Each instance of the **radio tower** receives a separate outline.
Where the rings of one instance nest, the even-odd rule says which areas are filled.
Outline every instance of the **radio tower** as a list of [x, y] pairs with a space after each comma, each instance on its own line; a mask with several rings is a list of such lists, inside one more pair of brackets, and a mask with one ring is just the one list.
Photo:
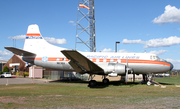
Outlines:
[[86, 45], [90, 50], [90, 52], [96, 52], [95, 34], [95, 21], [94, 4], [94, 0], [78, 0], [77, 15], [76, 32], [76, 39], [75, 48], [76, 50], [80, 47], [84, 45]]

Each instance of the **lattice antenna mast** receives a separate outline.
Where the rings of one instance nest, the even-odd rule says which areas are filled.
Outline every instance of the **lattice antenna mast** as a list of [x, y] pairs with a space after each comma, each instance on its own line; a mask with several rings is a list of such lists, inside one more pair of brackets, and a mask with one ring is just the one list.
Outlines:
[[96, 52], [95, 34], [95, 21], [94, 4], [94, 0], [78, 0], [78, 5], [77, 16], [76, 33], [76, 43], [75, 48], [76, 50], [80, 47], [84, 45], [85, 45], [89, 48], [91, 52]]

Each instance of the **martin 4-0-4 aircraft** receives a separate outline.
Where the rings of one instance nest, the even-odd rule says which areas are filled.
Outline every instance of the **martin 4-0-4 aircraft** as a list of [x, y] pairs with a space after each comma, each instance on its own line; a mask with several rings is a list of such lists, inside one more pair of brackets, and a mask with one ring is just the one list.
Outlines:
[[[127, 82], [127, 78], [129, 73], [136, 74], [140, 74], [149, 75], [159, 73], [164, 73], [169, 71], [172, 70], [173, 66], [171, 63], [159, 58], [155, 54], [143, 53], [115, 53], [93, 52], [82, 52], [74, 50], [67, 49], [55, 46], [50, 44], [41, 36], [38, 25], [34, 24], [35, 25], [29, 25], [28, 28], [23, 50], [21, 49], [16, 48], [12, 47], [6, 47], [4, 48], [16, 54], [22, 56], [22, 59], [27, 62], [32, 64], [46, 68], [55, 69], [65, 71], [74, 71], [79, 73], [82, 74], [88, 73], [90, 75], [91, 79], [89, 82], [89, 86], [95, 86], [97, 81], [93, 80], [92, 75], [100, 75], [104, 76], [103, 83], [107, 83], [110, 81], [105, 77], [107, 76], [116, 77], [119, 75], [125, 75], [125, 82]], [[147, 81], [147, 85], [151, 85], [151, 80]]]

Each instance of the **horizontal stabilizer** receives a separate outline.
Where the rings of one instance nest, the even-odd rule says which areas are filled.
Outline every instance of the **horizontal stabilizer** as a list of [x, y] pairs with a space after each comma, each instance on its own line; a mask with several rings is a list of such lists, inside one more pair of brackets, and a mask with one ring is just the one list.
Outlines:
[[24, 56], [35, 56], [36, 54], [23, 50], [17, 48], [11, 47], [3, 47], [6, 49], [12, 52], [17, 55]]
[[70, 60], [71, 60], [69, 63], [77, 72], [82, 74], [83, 72], [86, 73], [97, 73], [99, 74], [103, 72], [103, 69], [93, 62], [87, 58], [77, 51], [73, 50], [62, 50], [64, 51], [60, 51]]

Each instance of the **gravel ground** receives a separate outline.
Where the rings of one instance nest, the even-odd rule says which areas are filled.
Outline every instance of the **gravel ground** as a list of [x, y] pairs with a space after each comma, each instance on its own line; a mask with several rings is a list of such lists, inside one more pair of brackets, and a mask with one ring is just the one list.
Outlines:
[[9, 84], [32, 84], [33, 83], [38, 84], [42, 84], [47, 82], [47, 80], [45, 79], [38, 79], [24, 78], [0, 78], [0, 84], [5, 84], [6, 86], [7, 82]]

